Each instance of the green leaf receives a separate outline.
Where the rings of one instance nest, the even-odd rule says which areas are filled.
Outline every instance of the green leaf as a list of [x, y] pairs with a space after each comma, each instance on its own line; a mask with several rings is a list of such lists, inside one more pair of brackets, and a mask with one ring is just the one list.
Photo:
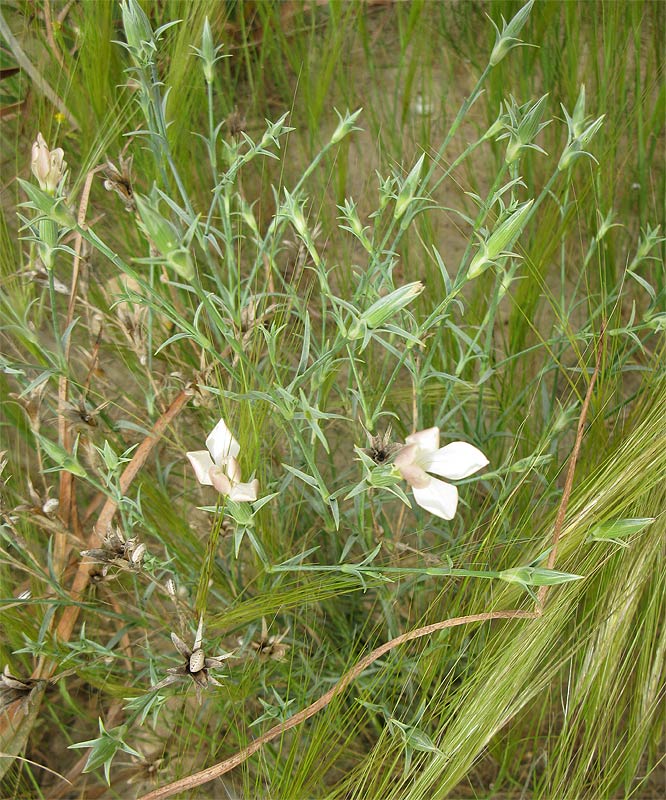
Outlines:
[[37, 433], [34, 433], [44, 451], [51, 460], [56, 462], [56, 466], [45, 471], [45, 472], [60, 471], [66, 471], [82, 478], [86, 478], [87, 474], [85, 469], [76, 458], [75, 454], [70, 454], [58, 444], [48, 439]]

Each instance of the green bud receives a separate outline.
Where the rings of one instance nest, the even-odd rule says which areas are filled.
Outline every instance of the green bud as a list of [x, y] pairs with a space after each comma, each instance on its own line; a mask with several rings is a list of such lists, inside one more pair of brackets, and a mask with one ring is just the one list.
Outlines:
[[[211, 29], [208, 17], [206, 17], [202, 31], [201, 42], [201, 48], [192, 47], [195, 53], [203, 62], [202, 66], [205, 80], [208, 85], [212, 84], [214, 79], [214, 67], [216, 62], [222, 58], [227, 57], [218, 55], [218, 52], [222, 49], [221, 45], [215, 46]], [[161, 27], [160, 31], [165, 29]]]
[[612, 520], [595, 526], [590, 532], [587, 541], [610, 542], [626, 547], [630, 546], [625, 539], [636, 534], [653, 523], [656, 518], [623, 518], [625, 519]]
[[122, 0], [121, 7], [123, 24], [128, 48], [136, 60], [143, 65], [152, 64], [155, 48], [153, 31], [149, 20], [137, 0]]
[[602, 115], [585, 128], [579, 136], [570, 140], [563, 152], [558, 163], [558, 169], [563, 172], [570, 167], [576, 160], [582, 156], [586, 156], [596, 160], [585, 148], [598, 131], [603, 123], [605, 115]]
[[362, 109], [359, 109], [351, 114], [347, 111], [344, 118], [342, 116], [336, 109], [334, 109], [339, 119], [339, 123], [330, 140], [331, 144], [336, 144], [344, 138], [350, 133], [355, 130], [360, 130], [362, 129], [357, 127], [353, 124], [361, 113]]
[[598, 212], [600, 216], [601, 221], [595, 238], [598, 244], [601, 241], [612, 227], [621, 227], [620, 223], [613, 223], [612, 221], [615, 214], [614, 210], [612, 208], [605, 217], [601, 216], [601, 212]]
[[180, 237], [176, 227], [163, 217], [143, 196], [136, 194], [135, 198], [143, 229], [158, 251], [165, 256], [180, 246]]
[[194, 269], [189, 251], [183, 245], [181, 236], [177, 228], [160, 214], [153, 206], [149, 204], [148, 199], [136, 193], [135, 199], [140, 218], [140, 225], [144, 232], [157, 250], [164, 258], [167, 265], [171, 267], [182, 277], [187, 280], [191, 280], [194, 275]]
[[256, 219], [253, 213], [251, 206], [241, 199], [241, 215], [246, 225], [251, 229], [255, 236], [259, 236], [259, 231]]
[[177, 274], [187, 281], [191, 281], [194, 276], [194, 267], [189, 250], [183, 247], [181, 247], [169, 253], [166, 257], [166, 262], [168, 266], [172, 267]]
[[416, 281], [400, 287], [377, 301], [361, 314], [360, 319], [351, 326], [348, 335], [350, 339], [362, 338], [366, 329], [373, 329], [379, 327], [405, 307], [424, 290], [424, 284], [420, 281]]
[[58, 240], [58, 227], [55, 221], [51, 219], [41, 219], [39, 223], [39, 237], [40, 241], [38, 247], [41, 260], [47, 270], [51, 270], [54, 264], [55, 252], [57, 248]]
[[521, 205], [506, 219], [499, 225], [486, 241], [481, 242], [480, 246], [470, 265], [467, 275], [467, 279], [474, 279], [492, 265], [500, 257], [514, 255], [506, 250], [512, 246], [521, 232], [527, 220], [534, 201], [530, 200]]
[[523, 149], [535, 149], [544, 154], [543, 149], [534, 144], [533, 140], [550, 122], [540, 123], [548, 96], [545, 95], [533, 103], [527, 103], [519, 107], [512, 96], [511, 104], [507, 106], [507, 119], [505, 123], [506, 133], [498, 139], [508, 137], [509, 141], [505, 158], [506, 163], [510, 164], [518, 159]]
[[414, 197], [418, 183], [422, 166], [426, 154], [422, 154], [415, 165], [407, 176], [396, 201], [393, 218], [397, 220], [401, 218]]
[[539, 586], [558, 585], [563, 583], [581, 579], [583, 576], [537, 567], [531, 567], [527, 566], [508, 569], [501, 571], [498, 575], [499, 579], [511, 583], [516, 583], [525, 586]]
[[216, 58], [216, 50], [213, 41], [212, 33], [209, 22], [208, 17], [206, 17], [203, 28], [202, 35], [201, 57], [203, 62], [203, 68], [205, 80], [209, 84], [213, 82], [213, 70]]
[[653, 228], [648, 224], [645, 230], [641, 230], [642, 236], [638, 246], [637, 251], [628, 268], [630, 271], [636, 268], [646, 259], [655, 257], [650, 256], [650, 252], [658, 245], [665, 241], [666, 239], [660, 235], [660, 224]]
[[522, 46], [526, 46], [526, 43], [516, 37], [524, 25], [529, 15], [535, 0], [530, 0], [516, 14], [508, 24], [502, 16], [502, 31], [491, 21], [496, 32], [496, 41], [490, 59], [490, 66], [495, 66], [504, 58], [509, 51], [515, 47]]

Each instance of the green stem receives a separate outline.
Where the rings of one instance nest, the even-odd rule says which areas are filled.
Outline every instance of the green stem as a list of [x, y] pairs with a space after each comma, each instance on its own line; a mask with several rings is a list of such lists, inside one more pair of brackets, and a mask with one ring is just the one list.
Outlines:
[[211, 532], [208, 543], [203, 565], [197, 590], [195, 607], [198, 617], [205, 615], [209, 590], [211, 581], [219, 537], [224, 517], [225, 507], [225, 501], [218, 501], [218, 509], [215, 524]]

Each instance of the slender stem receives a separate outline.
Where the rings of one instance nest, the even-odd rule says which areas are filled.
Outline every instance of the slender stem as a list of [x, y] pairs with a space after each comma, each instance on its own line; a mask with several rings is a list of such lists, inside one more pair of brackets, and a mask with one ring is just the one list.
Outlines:
[[225, 506], [224, 499], [218, 505], [215, 522], [209, 538], [206, 552], [197, 590], [196, 599], [196, 611], [198, 617], [204, 616], [206, 611], [207, 602], [215, 558], [217, 551], [217, 546], [224, 518]]
[[179, 792], [191, 791], [195, 787], [212, 781], [243, 763], [266, 744], [281, 736], [287, 731], [294, 728], [313, 716], [328, 705], [332, 700], [340, 694], [372, 664], [390, 651], [403, 644], [435, 633], [439, 631], [463, 625], [486, 622], [501, 619], [534, 619], [540, 616], [539, 611], [510, 610], [483, 613], [444, 620], [403, 634], [385, 643], [368, 654], [342, 676], [335, 686], [309, 706], [268, 731], [231, 757], [199, 772], [168, 784], [142, 796], [138, 800], [162, 800]]

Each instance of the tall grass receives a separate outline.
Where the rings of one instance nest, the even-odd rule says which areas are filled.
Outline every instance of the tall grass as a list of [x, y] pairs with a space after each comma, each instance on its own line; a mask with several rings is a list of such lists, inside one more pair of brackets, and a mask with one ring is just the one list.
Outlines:
[[[515, 36], [525, 43], [500, 55], [491, 22], [520, 19], [520, 4], [202, 3], [145, 4], [146, 22], [135, 4], [6, 5], [4, 66], [22, 68], [2, 81], [3, 103], [23, 106], [3, 120], [0, 286], [2, 505], [0, 654], [10, 673], [2, 688], [3, 797], [137, 796], [225, 759], [321, 696], [363, 656], [392, 637], [438, 620], [504, 609], [534, 609], [536, 575], [545, 567], [580, 410], [599, 348], [603, 351], [555, 567], [544, 613], [536, 618], [455, 627], [394, 649], [371, 666], [312, 719], [271, 742], [235, 770], [187, 796], [410, 798], [440, 797], [595, 798], [658, 796], [664, 761], [664, 478], [664, 154], [663, 7], [649, 3], [537, 3]], [[480, 448], [491, 464], [461, 484], [458, 513], [448, 522], [419, 508], [397, 470], [364, 447], [391, 425], [395, 444], [428, 426]], [[234, 502], [197, 482], [184, 452], [199, 450], [221, 416], [238, 439], [243, 480], [258, 479], [258, 502]], [[153, 690], [182, 659], [169, 637], [173, 631], [191, 651], [201, 615], [205, 656], [233, 655], [208, 673], [223, 685], [194, 686], [190, 678]], [[39, 129], [50, 147], [63, 147], [69, 170], [59, 205], [30, 175], [30, 147]], [[130, 157], [135, 203], [127, 209], [96, 168]]]

